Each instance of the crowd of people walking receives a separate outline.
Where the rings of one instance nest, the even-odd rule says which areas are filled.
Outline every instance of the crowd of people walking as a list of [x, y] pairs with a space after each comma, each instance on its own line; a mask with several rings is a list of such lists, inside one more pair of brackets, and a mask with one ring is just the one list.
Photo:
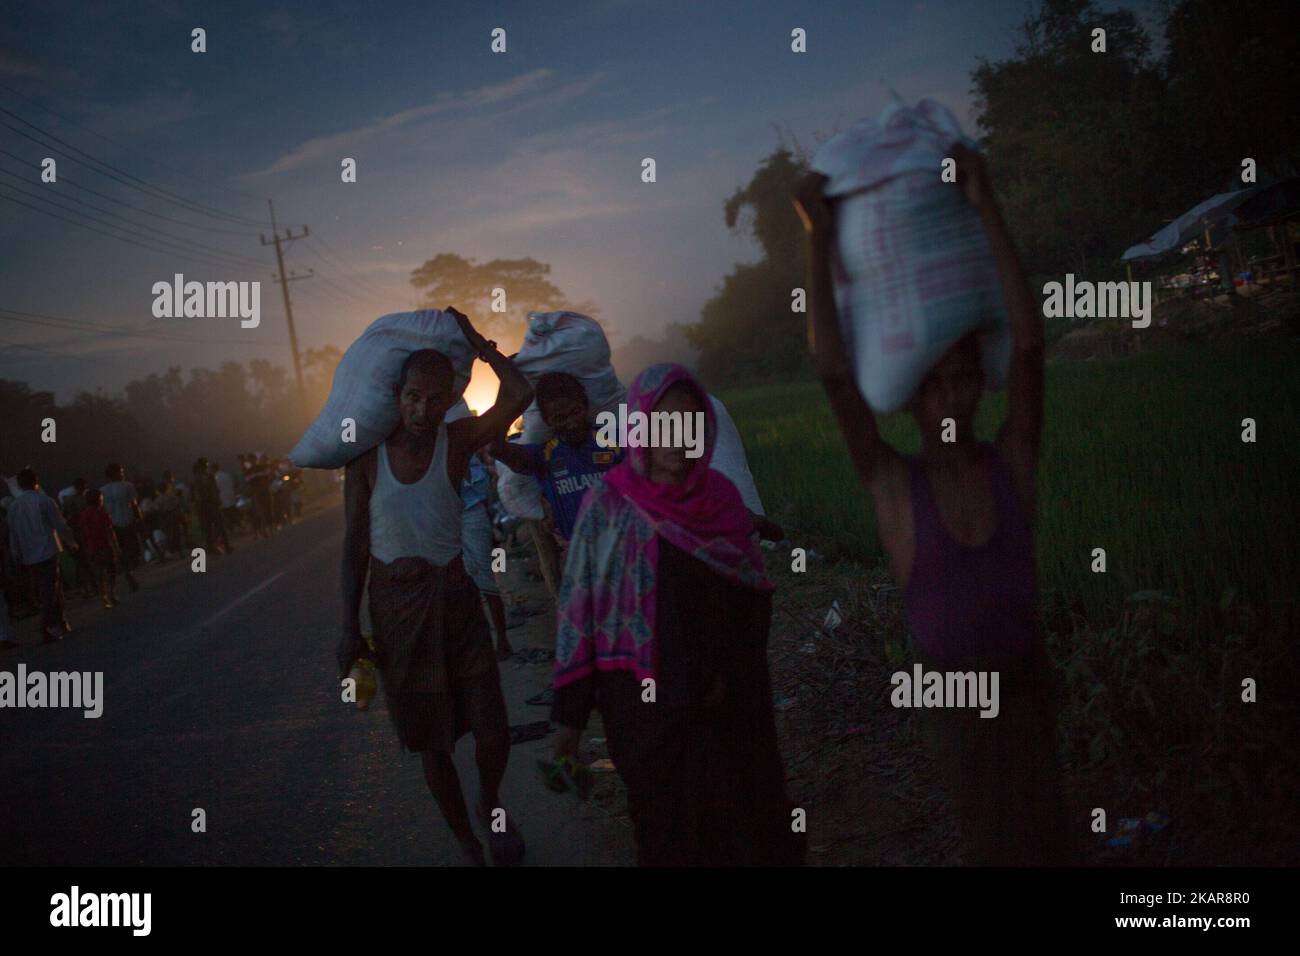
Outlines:
[[[703, 440], [692, 455], [685, 444], [598, 440], [582, 381], [560, 370], [529, 379], [457, 310], [447, 307], [466, 343], [500, 380], [496, 404], [481, 414], [447, 420], [460, 395], [449, 356], [429, 347], [407, 353], [391, 387], [392, 433], [348, 462], [344, 477], [345, 527], [341, 564], [342, 628], [336, 651], [341, 681], [377, 670], [399, 743], [420, 756], [424, 778], [467, 863], [513, 865], [525, 853], [522, 830], [499, 794], [512, 743], [498, 665], [511, 651], [493, 559], [492, 460], [537, 481], [547, 517], [530, 525], [544, 577], [556, 603], [551, 719], [557, 726], [549, 771], [581, 787], [577, 756], [588, 719], [599, 712], [613, 762], [626, 786], [639, 863], [655, 865], [793, 864], [803, 861], [805, 836], [787, 796], [776, 731], [767, 650], [774, 601], [758, 539], [783, 539], [781, 528], [748, 508], [736, 483], [711, 465], [720, 419], [703, 386], [680, 364], [658, 364], [641, 371], [627, 392], [626, 415], [699, 421]], [[994, 721], [968, 710], [941, 708], [921, 717], [953, 799], [968, 863], [1064, 863], [1071, 858], [1056, 754], [1053, 680], [1037, 621], [1033, 521], [1044, 395], [1042, 322], [980, 158], [958, 144], [959, 186], [977, 213], [997, 271], [1012, 341], [1006, 418], [994, 443], [977, 441], [974, 424], [987, 373], [975, 332], [959, 338], [923, 376], [907, 406], [922, 437], [921, 454], [906, 457], [885, 441], [854, 377], [833, 286], [836, 206], [825, 198], [826, 176], [810, 174], [794, 198], [808, 234], [812, 357], [904, 599], [918, 658], [931, 671], [1000, 673], [1003, 700]], [[66, 634], [61, 577], [115, 608], [119, 572], [133, 592], [140, 561], [186, 558], [197, 541], [213, 556], [230, 553], [233, 530], [246, 521], [255, 537], [268, 537], [297, 516], [299, 478], [287, 464], [245, 454], [233, 472], [200, 457], [182, 483], [171, 473], [129, 482], [122, 464], [110, 464], [98, 489], [79, 479], [53, 499], [27, 467], [4, 503], [6, 595], [39, 608], [44, 642]], [[534, 400], [552, 437], [542, 443], [511, 442], [506, 434]], [[473, 732], [477, 794], [468, 801], [452, 755], [460, 737]], [[361, 631], [365, 595], [373, 634]]]
[[233, 551], [232, 538], [242, 526], [258, 538], [268, 538], [302, 515], [302, 473], [288, 462], [257, 453], [239, 454], [237, 468], [227, 469], [203, 456], [196, 460], [181, 481], [171, 470], [163, 470], [158, 481], [145, 475], [131, 480], [120, 462], [106, 465], [103, 484], [93, 488], [82, 476], [52, 496], [33, 467], [22, 468], [13, 478], [0, 478], [0, 650], [20, 646], [13, 638], [14, 621], [39, 614], [42, 643], [57, 641], [72, 630], [64, 610], [69, 592], [100, 601], [107, 611], [119, 606], [119, 576], [132, 594], [140, 589], [135, 573], [141, 565], [191, 559], [194, 547], [204, 547], [206, 555], [221, 556]]
[[[485, 826], [488, 852], [499, 866], [519, 861], [525, 848], [520, 826], [500, 805], [498, 791], [510, 749], [497, 659], [479, 603], [462, 532], [466, 504], [458, 492], [484, 446], [512, 471], [535, 478], [546, 501], [546, 520], [532, 523], [541, 569], [557, 603], [552, 719], [557, 726], [548, 775], [581, 787], [580, 740], [591, 714], [599, 712], [613, 761], [625, 785], [639, 863], [653, 865], [791, 864], [803, 861], [805, 838], [786, 793], [767, 659], [773, 588], [757, 540], [784, 537], [778, 526], [747, 508], [735, 483], [710, 465], [719, 425], [707, 392], [684, 367], [665, 363], [642, 370], [627, 392], [627, 414], [703, 419], [703, 453], [630, 441], [622, 449], [595, 439], [587, 395], [577, 378], [556, 370], [531, 381], [457, 310], [447, 307], [473, 350], [501, 380], [496, 405], [479, 417], [445, 420], [457, 396], [453, 366], [445, 353], [425, 348], [409, 354], [392, 389], [401, 422], [385, 440], [347, 464], [347, 521], [342, 563], [343, 635], [337, 651], [342, 679], [367, 659], [377, 666], [399, 741], [422, 758], [426, 781], [468, 864], [485, 862], [451, 755], [460, 736], [474, 733], [479, 784], [474, 813]], [[1033, 534], [1034, 490], [1043, 417], [1043, 328], [981, 159], [959, 144], [960, 188], [978, 216], [996, 268], [1012, 341], [1007, 417], [995, 443], [977, 441], [973, 421], [987, 380], [976, 332], [960, 337], [923, 378], [907, 407], [923, 436], [921, 455], [903, 456], [884, 440], [854, 377], [832, 284], [835, 205], [825, 198], [826, 176], [811, 174], [793, 198], [809, 235], [812, 357], [856, 472], [875, 509], [881, 540], [904, 596], [919, 659], [931, 669], [1001, 673], [1005, 693], [997, 721], [953, 706], [923, 715], [924, 730], [951, 791], [968, 863], [1058, 864], [1072, 859], [1056, 753], [1054, 685], [1037, 621]], [[553, 437], [541, 445], [510, 442], [506, 432], [534, 398]], [[359, 613], [368, 580], [373, 644], [362, 639]]]

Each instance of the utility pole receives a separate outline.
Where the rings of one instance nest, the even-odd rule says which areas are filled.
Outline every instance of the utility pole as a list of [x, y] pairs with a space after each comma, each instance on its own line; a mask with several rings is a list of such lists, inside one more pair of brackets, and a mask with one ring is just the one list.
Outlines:
[[274, 244], [279, 274], [271, 277], [281, 284], [299, 400], [304, 423], [309, 422], [309, 414], [288, 286], [288, 282], [312, 277], [313, 269], [303, 276], [293, 273], [286, 275], [283, 259], [281, 243], [308, 236], [310, 232], [305, 224], [302, 232], [296, 237], [289, 228], [282, 238], [278, 233], [272, 200], [268, 199], [272, 228], [272, 239], [269, 243], [260, 233], [259, 238], [262, 246]]

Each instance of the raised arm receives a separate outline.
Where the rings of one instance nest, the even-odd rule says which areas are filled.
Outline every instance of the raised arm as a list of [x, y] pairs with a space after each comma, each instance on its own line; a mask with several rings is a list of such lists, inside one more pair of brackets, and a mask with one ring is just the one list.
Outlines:
[[875, 496], [889, 492], [898, 481], [906, 477], [906, 470], [901, 458], [880, 435], [874, 415], [857, 386], [841, 334], [832, 284], [830, 258], [834, 232], [832, 213], [822, 193], [827, 177], [812, 172], [801, 181], [793, 200], [803, 221], [809, 238], [809, 339], [816, 373], [822, 383], [860, 481]]
[[1022, 263], [1002, 216], [983, 158], [979, 154], [958, 145], [953, 148], [960, 182], [968, 199], [978, 211], [989, 239], [1009, 320], [1012, 338], [1012, 352], [1008, 382], [1008, 415], [998, 435], [998, 446], [1013, 467], [1027, 503], [1032, 504], [1032, 485], [1040, 448], [1043, 423], [1045, 341], [1042, 315], [1026, 279]]
[[368, 459], [372, 453], [366, 453], [355, 460], [346, 467], [344, 484], [345, 528], [341, 566], [341, 592], [343, 596], [342, 634], [337, 650], [341, 678], [347, 676], [357, 658], [366, 653], [360, 626], [360, 609], [369, 563], [369, 502], [371, 490], [368, 469]]
[[495, 436], [505, 433], [513, 422], [521, 415], [533, 399], [533, 390], [528, 381], [511, 360], [499, 352], [495, 343], [486, 339], [474, 329], [467, 316], [450, 306], [445, 311], [454, 316], [466, 338], [475, 349], [479, 358], [489, 365], [500, 381], [500, 387], [495, 404], [483, 414], [473, 418], [462, 419], [455, 424], [464, 431], [464, 440], [471, 451], [476, 450], [491, 441]]

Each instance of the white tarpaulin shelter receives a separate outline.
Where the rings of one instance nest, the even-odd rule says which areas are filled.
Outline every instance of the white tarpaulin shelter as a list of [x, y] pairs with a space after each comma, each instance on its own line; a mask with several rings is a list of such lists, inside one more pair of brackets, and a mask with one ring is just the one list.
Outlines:
[[1121, 261], [1131, 261], [1157, 257], [1178, 249], [1190, 241], [1203, 235], [1207, 228], [1211, 228], [1232, 216], [1237, 206], [1255, 193], [1259, 186], [1252, 186], [1245, 189], [1221, 193], [1197, 205], [1174, 220], [1143, 242], [1129, 248], [1121, 257]]

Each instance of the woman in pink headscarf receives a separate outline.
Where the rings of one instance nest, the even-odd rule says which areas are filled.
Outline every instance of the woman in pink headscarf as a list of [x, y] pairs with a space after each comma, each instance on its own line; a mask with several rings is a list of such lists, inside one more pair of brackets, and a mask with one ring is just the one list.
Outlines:
[[732, 481], [709, 467], [717, 431], [712, 408], [702, 388], [682, 366], [661, 363], [642, 372], [629, 390], [628, 413], [681, 413], [705, 424], [702, 455], [688, 458], [685, 447], [627, 447], [624, 462], [606, 474], [604, 484], [589, 491], [576, 522], [559, 594], [554, 719], [560, 726], [555, 757], [572, 756], [592, 709], [600, 709], [612, 758], [625, 783], [641, 865], [732, 865], [800, 862], [803, 846], [792, 830], [776, 736], [766, 652], [772, 597], [750, 515]]

